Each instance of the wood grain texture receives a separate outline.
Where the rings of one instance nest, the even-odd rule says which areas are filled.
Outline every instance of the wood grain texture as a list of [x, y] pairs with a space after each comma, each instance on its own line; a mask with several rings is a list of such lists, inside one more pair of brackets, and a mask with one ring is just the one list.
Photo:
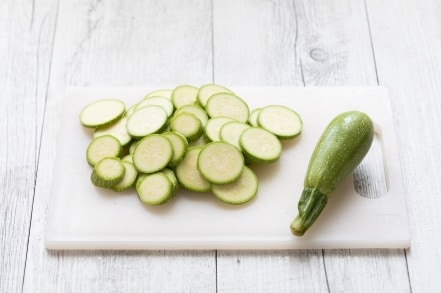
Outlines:
[[[397, 132], [401, 154], [407, 201], [411, 234], [411, 246], [407, 253], [407, 259], [412, 292], [441, 292], [441, 283], [439, 279], [441, 268], [441, 222], [440, 218], [441, 202], [440, 192], [441, 156], [439, 151], [441, 127], [440, 113], [441, 105], [440, 95], [441, 89], [441, 59], [438, 52], [441, 52], [441, 28], [439, 20], [441, 9], [440, 2], [435, 0], [417, 1], [389, 1], [385, 3], [381, 1], [368, 0], [367, 5], [380, 84], [390, 88], [393, 107], [396, 119]], [[377, 6], [382, 6], [382, 12], [378, 11]]]
[[186, 251], [172, 252], [154, 251], [132, 252], [104, 251], [84, 252], [50, 252], [44, 248], [44, 233], [53, 176], [52, 177], [56, 148], [56, 138], [64, 88], [73, 85], [117, 85], [126, 86], [143, 85], [162, 86], [182, 84], [200, 84], [212, 79], [211, 46], [211, 6], [209, 2], [196, 0], [162, 2], [158, 1], [86, 1], [61, 1], [55, 42], [55, 46], [48, 97], [37, 184], [24, 286], [24, 292], [179, 292], [214, 292], [216, 284], [215, 251]]
[[[215, 82], [227, 84], [333, 86], [352, 85], [377, 85], [377, 79], [364, 3], [360, 1], [283, 1], [271, 2], [243, 1], [239, 3], [231, 1], [219, 1], [214, 3], [214, 46]], [[241, 291], [245, 288], [257, 288], [267, 292], [274, 286], [281, 292], [290, 291], [294, 288], [302, 292], [335, 292], [388, 292], [392, 290], [409, 291], [406, 263], [402, 250], [331, 250], [322, 252], [316, 251], [293, 251], [285, 256], [293, 261], [281, 262], [277, 261], [284, 252], [277, 252], [257, 254], [246, 252], [218, 252], [218, 291]], [[302, 267], [294, 268], [293, 264], [299, 259], [308, 259], [308, 270], [314, 273], [305, 276]], [[299, 280], [291, 277], [298, 274], [305, 277]], [[375, 282], [365, 276], [368, 271]], [[386, 272], [394, 272], [394, 278], [390, 277]], [[243, 18], [243, 11], [248, 11], [247, 18]], [[366, 170], [360, 170], [361, 175], [366, 176]], [[368, 166], [367, 171], [372, 173], [372, 168]]]
[[[369, 30], [369, 23], [363, 1], [349, 1], [344, 0], [331, 2], [323, 1], [295, 1], [299, 27], [298, 46], [305, 86], [330, 85], [334, 86], [355, 85], [377, 85], [376, 67]], [[408, 279], [404, 252], [400, 250], [326, 250], [323, 255], [327, 273], [328, 286], [331, 292], [406, 292], [410, 290], [408, 282], [404, 281]], [[381, 153], [375, 146], [370, 153], [355, 173], [356, 184], [365, 185], [359, 189], [368, 191], [367, 197], [373, 197], [369, 192], [377, 192], [381, 193], [385, 191], [384, 177], [381, 176], [383, 166], [379, 164], [374, 152]], [[381, 184], [373, 184], [364, 178], [368, 178]], [[371, 278], [365, 277], [368, 272]]]
[[3, 142], [0, 151], [0, 178], [2, 186], [0, 193], [0, 292], [17, 292], [21, 290], [26, 259], [29, 231], [34, 195], [34, 189], [39, 158], [40, 141], [45, 104], [45, 100], [50, 64], [56, 15], [56, 1], [35, 1], [34, 5], [25, 1], [3, 1], [0, 5], [0, 99], [2, 103], [0, 110], [0, 136]]

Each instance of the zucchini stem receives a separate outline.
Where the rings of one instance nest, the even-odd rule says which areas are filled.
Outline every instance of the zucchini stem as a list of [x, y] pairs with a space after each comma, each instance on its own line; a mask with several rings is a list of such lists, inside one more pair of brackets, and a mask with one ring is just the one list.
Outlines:
[[298, 209], [299, 213], [296, 217], [292, 222], [290, 227], [293, 234], [297, 236], [302, 236], [308, 230], [318, 217], [326, 205], [328, 199], [327, 195], [323, 194], [316, 188], [304, 188], [300, 199], [298, 205]]

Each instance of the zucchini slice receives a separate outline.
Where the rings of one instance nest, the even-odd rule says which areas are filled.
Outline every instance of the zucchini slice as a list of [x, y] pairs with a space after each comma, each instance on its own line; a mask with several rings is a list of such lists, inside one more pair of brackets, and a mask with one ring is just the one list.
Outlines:
[[261, 128], [254, 127], [250, 127], [243, 132], [240, 138], [240, 144], [243, 152], [248, 162], [253, 163], [272, 163], [276, 161], [280, 158], [282, 151], [282, 145], [278, 138], [270, 132], [265, 130]]
[[188, 190], [198, 192], [206, 192], [210, 191], [210, 182], [203, 178], [200, 172], [197, 167], [198, 158], [201, 151], [203, 147], [194, 147], [189, 149], [183, 160], [175, 169], [175, 173], [179, 183]]
[[90, 142], [87, 148], [86, 153], [86, 158], [89, 165], [93, 167], [99, 161], [106, 157], [117, 157], [121, 155], [122, 149], [121, 143], [118, 139], [111, 135], [103, 135], [95, 138]]
[[129, 134], [127, 130], [127, 117], [122, 117], [122, 118], [111, 124], [107, 126], [97, 127], [93, 135], [94, 138], [105, 135], [111, 135], [118, 139], [123, 147], [124, 146], [128, 144], [129, 144], [132, 138]]
[[263, 128], [267, 130], [275, 135], [280, 139], [291, 139], [297, 137], [301, 133], [302, 127], [302, 121], [298, 113], [291, 109], [287, 107], [279, 105], [271, 105], [263, 108], [259, 111], [257, 119], [258, 125]]
[[214, 84], [206, 84], [202, 86], [199, 89], [197, 96], [197, 100], [199, 104], [203, 107], [205, 107], [208, 100], [211, 96], [217, 93], [233, 93], [232, 91], [225, 87], [220, 85]]
[[167, 114], [168, 118], [169, 117], [173, 114], [174, 108], [173, 104], [172, 103], [168, 98], [160, 96], [151, 96], [153, 97], [148, 97], [143, 100], [136, 105], [135, 110], [141, 109], [143, 107], [153, 105], [159, 106], [163, 108]]
[[168, 139], [169, 139], [173, 149], [173, 155], [168, 165], [172, 168], [176, 167], [179, 163], [184, 157], [187, 151], [188, 147], [188, 142], [186, 138], [181, 134], [177, 132], [165, 132], [161, 134]]
[[120, 159], [111, 157], [109, 157], [101, 160], [96, 164], [92, 172], [91, 176], [91, 180], [94, 185], [98, 187], [110, 189], [115, 186], [123, 180], [125, 172], [125, 168]]
[[260, 112], [261, 108], [257, 108], [253, 110], [252, 110], [250, 114], [249, 120], [249, 124], [252, 126], [257, 127], [259, 126], [258, 121], [258, 116]]
[[247, 104], [239, 97], [233, 94], [229, 93], [218, 93], [211, 96], [208, 100], [205, 107], [207, 114], [211, 117], [220, 117], [220, 116], [232, 118], [241, 122], [247, 122], [249, 117], [249, 109]]
[[155, 90], [145, 95], [145, 98], [154, 97], [164, 97], [170, 99], [171, 95], [173, 90], [171, 89], [158, 89], [160, 90]]
[[137, 178], [138, 173], [132, 162], [122, 160], [121, 162], [124, 166], [125, 167], [125, 171], [124, 175], [122, 179], [119, 183], [112, 187], [112, 191], [113, 190], [118, 192], [126, 190], [132, 187], [133, 187], [134, 184]]
[[221, 140], [220, 133], [222, 127], [227, 123], [233, 121], [237, 121], [233, 119], [228, 117], [213, 117], [215, 118], [211, 118], [208, 120], [204, 130], [205, 136], [211, 141], [216, 142], [214, 141], [219, 141]]
[[171, 144], [169, 140], [165, 136], [158, 134], [152, 134], [143, 138], [136, 146], [132, 156], [134, 165], [139, 172], [146, 173], [152, 173], [157, 172], [165, 168], [169, 163], [173, 156], [173, 149]]
[[191, 113], [184, 112], [172, 117], [170, 124], [170, 130], [180, 133], [185, 136], [189, 143], [196, 140], [202, 135], [203, 131], [203, 127], [201, 121], [195, 115]]
[[156, 173], [144, 176], [136, 182], [136, 190], [139, 197], [142, 202], [149, 205], [160, 205], [165, 203], [171, 200], [174, 196], [176, 191], [171, 181], [168, 176], [161, 172]]
[[223, 142], [211, 142], [202, 148], [197, 161], [197, 167], [203, 177], [211, 183], [220, 184], [226, 184], [235, 181], [242, 173], [244, 165], [244, 158], [239, 149], [229, 143]]
[[102, 99], [91, 103], [83, 108], [80, 114], [80, 121], [83, 126], [90, 128], [94, 128], [110, 124], [117, 120], [124, 115], [125, 111], [125, 105], [123, 101], [116, 99]]
[[220, 136], [221, 140], [229, 143], [235, 146], [241, 151], [241, 147], [239, 141], [241, 135], [242, 135], [243, 131], [251, 127], [251, 126], [245, 123], [237, 121], [227, 122], [221, 129], [220, 132]]
[[211, 190], [216, 197], [222, 201], [229, 204], [237, 205], [245, 203], [253, 199], [256, 195], [258, 191], [258, 181], [257, 177], [253, 171], [249, 167], [245, 166], [243, 171], [240, 177], [235, 181], [228, 184], [221, 185], [213, 184]]
[[175, 111], [174, 115], [178, 115], [181, 113], [190, 113], [195, 115], [201, 122], [203, 126], [205, 126], [207, 122], [208, 118], [208, 116], [204, 109], [199, 106], [195, 105], [186, 105], [181, 107]]
[[141, 138], [150, 134], [156, 133], [163, 129], [167, 122], [168, 118], [166, 111], [160, 106], [154, 105], [149, 105], [134, 111], [132, 115], [128, 118], [127, 125], [127, 130], [130, 135], [135, 138]]
[[180, 85], [182, 86], [177, 86], [173, 91], [171, 95], [171, 100], [175, 108], [178, 109], [183, 106], [186, 105], [192, 105], [196, 103], [197, 101], [197, 94], [199, 90], [198, 88], [193, 86], [187, 85]]

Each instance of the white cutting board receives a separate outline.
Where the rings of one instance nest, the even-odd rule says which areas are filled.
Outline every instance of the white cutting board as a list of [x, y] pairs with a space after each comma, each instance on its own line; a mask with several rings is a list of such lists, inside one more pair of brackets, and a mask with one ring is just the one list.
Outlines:
[[[67, 90], [60, 124], [54, 179], [46, 237], [46, 248], [51, 249], [279, 249], [340, 248], [408, 248], [410, 238], [399, 156], [392, 114], [387, 89], [379, 87], [298, 88], [294, 87], [239, 87], [230, 89], [249, 103], [250, 109], [271, 104], [282, 104], [295, 109], [302, 117], [304, 125], [301, 137], [283, 143], [283, 153], [279, 161], [273, 164], [254, 167], [260, 182], [258, 195], [253, 201], [241, 206], [232, 206], [222, 203], [210, 194], [197, 194], [181, 189], [175, 199], [164, 206], [147, 206], [142, 204], [133, 190], [119, 193], [96, 188], [90, 182], [91, 167], [86, 163], [85, 150], [91, 139], [91, 131], [83, 128], [78, 119], [81, 108], [94, 100], [102, 98], [119, 98], [125, 101], [128, 107], [143, 98], [146, 93], [159, 88], [72, 88]], [[310, 156], [319, 137], [330, 120], [338, 114], [348, 110], [360, 110], [370, 115], [376, 125], [377, 134], [382, 142], [388, 189], [387, 194], [377, 199], [366, 199], [355, 192], [350, 175], [329, 201], [327, 206], [312, 228], [302, 237], [292, 236], [289, 225], [297, 213], [297, 203], [302, 191], [304, 176]]]

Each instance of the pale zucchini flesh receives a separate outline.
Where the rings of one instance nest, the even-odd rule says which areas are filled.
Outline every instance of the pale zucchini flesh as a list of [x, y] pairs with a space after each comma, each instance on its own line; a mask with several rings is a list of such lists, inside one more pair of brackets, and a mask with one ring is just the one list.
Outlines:
[[130, 135], [135, 138], [141, 138], [146, 136], [150, 134], [156, 133], [163, 129], [167, 122], [168, 118], [166, 111], [160, 106], [154, 105], [149, 105], [134, 111], [134, 113], [128, 118], [127, 125], [127, 130]]
[[168, 176], [161, 172], [160, 172], [144, 176], [143, 176], [141, 180], [137, 181], [136, 188], [137, 193], [141, 201], [146, 204], [151, 205], [159, 205], [163, 204], [167, 202], [174, 197], [176, 191], [175, 190]]
[[171, 100], [175, 108], [178, 109], [183, 106], [188, 105], [194, 105], [197, 101], [197, 94], [199, 90], [198, 88], [193, 86], [187, 85], [180, 85], [182, 86], [177, 86], [173, 91], [171, 95]]
[[168, 139], [169, 139], [173, 149], [173, 155], [171, 159], [170, 160], [168, 165], [173, 168], [177, 166], [179, 163], [184, 157], [187, 151], [188, 147], [188, 142], [186, 138], [181, 134], [177, 132], [165, 132], [161, 134]]
[[143, 107], [148, 106], [154, 105], [159, 106], [163, 108], [167, 114], [167, 116], [171, 116], [173, 114], [174, 108], [173, 104], [172, 103], [168, 98], [160, 96], [152, 96], [146, 98], [142, 101], [137, 104], [135, 108], [135, 111]]
[[104, 126], [96, 128], [94, 133], [93, 136], [95, 138], [99, 136], [107, 135], [111, 135], [118, 139], [120, 142], [122, 146], [124, 146], [130, 143], [132, 139], [130, 135], [127, 130], [127, 117], [123, 117], [121, 118], [115, 122], [107, 126]]
[[204, 131], [205, 136], [211, 141], [215, 142], [216, 141], [220, 141], [221, 139], [220, 135], [221, 129], [225, 124], [232, 121], [236, 121], [237, 120], [228, 117], [224, 117], [220, 116], [222, 117], [217, 117], [211, 118], [208, 120], [205, 128]]
[[233, 94], [229, 93], [218, 93], [211, 96], [208, 100], [205, 108], [210, 118], [217, 117], [229, 117], [233, 119], [237, 120], [241, 122], [247, 122], [249, 118], [249, 109], [247, 104], [239, 97]]
[[263, 108], [258, 112], [257, 120], [257, 124], [261, 127], [274, 134], [280, 139], [291, 139], [297, 137], [301, 132], [303, 124], [299, 114], [293, 110], [285, 106], [277, 105], [271, 105]]
[[220, 131], [220, 137], [222, 141], [227, 142], [235, 146], [240, 150], [242, 150], [241, 146], [239, 141], [242, 134], [245, 130], [251, 127], [250, 125], [242, 122], [237, 121], [233, 121], [227, 123], [223, 125]]
[[152, 134], [143, 138], [136, 146], [134, 151], [132, 155], [134, 165], [139, 172], [146, 173], [152, 173], [157, 172], [165, 168], [169, 163], [173, 156], [173, 150], [172, 146], [170, 142], [166, 137], [159, 134]]
[[117, 158], [109, 157], [110, 158], [105, 158], [101, 160], [95, 165], [91, 175], [91, 180], [94, 185], [98, 187], [110, 189], [115, 186], [123, 180], [125, 172], [125, 168], [121, 161]]
[[134, 186], [134, 184], [137, 178], [138, 173], [132, 162], [121, 160], [121, 162], [123, 165], [125, 169], [124, 175], [122, 179], [119, 183], [112, 187], [112, 190], [120, 192], [128, 189]]
[[198, 158], [202, 147], [193, 147], [188, 150], [183, 160], [176, 168], [175, 173], [178, 180], [181, 185], [188, 190], [198, 192], [206, 192], [210, 191], [211, 185], [201, 174], [197, 166]]
[[207, 122], [208, 118], [208, 116], [205, 110], [199, 106], [195, 105], [184, 105], [175, 111], [174, 115], [178, 115], [181, 113], [190, 113], [195, 115], [201, 122], [202, 126], [205, 126]]
[[203, 107], [205, 107], [208, 100], [212, 95], [219, 93], [232, 93], [232, 91], [225, 87], [217, 84], [206, 84], [202, 86], [199, 89], [197, 96], [197, 100], [199, 104]]
[[241, 152], [234, 146], [225, 142], [211, 142], [202, 148], [197, 161], [197, 167], [203, 177], [211, 183], [220, 184], [226, 184], [235, 181], [242, 173], [244, 165], [244, 158]]
[[103, 135], [95, 138], [90, 142], [87, 148], [86, 153], [86, 157], [87, 161], [90, 166], [95, 166], [96, 163], [104, 158], [109, 157], [118, 157], [122, 151], [122, 147], [120, 141], [112, 135]]
[[95, 101], [84, 107], [80, 114], [80, 121], [83, 126], [90, 128], [94, 128], [110, 124], [117, 120], [124, 115], [125, 111], [125, 105], [123, 101], [116, 99], [100, 99], [102, 100]]
[[203, 133], [203, 127], [201, 121], [195, 115], [191, 113], [184, 112], [172, 117], [170, 124], [170, 128], [172, 131], [180, 133], [185, 136], [188, 142], [194, 141], [201, 137]]
[[229, 204], [237, 205], [242, 204], [248, 202], [253, 199], [256, 195], [258, 191], [258, 180], [256, 175], [249, 167], [245, 166], [243, 171], [241, 175], [238, 179], [231, 183], [222, 185], [212, 184], [211, 190], [216, 197], [222, 201]]
[[277, 137], [271, 133], [261, 128], [255, 127], [251, 127], [245, 130], [244, 130], [240, 138], [240, 142], [241, 148], [248, 162], [253, 163], [272, 163], [276, 161], [280, 158], [282, 151], [282, 147], [281, 143]]

